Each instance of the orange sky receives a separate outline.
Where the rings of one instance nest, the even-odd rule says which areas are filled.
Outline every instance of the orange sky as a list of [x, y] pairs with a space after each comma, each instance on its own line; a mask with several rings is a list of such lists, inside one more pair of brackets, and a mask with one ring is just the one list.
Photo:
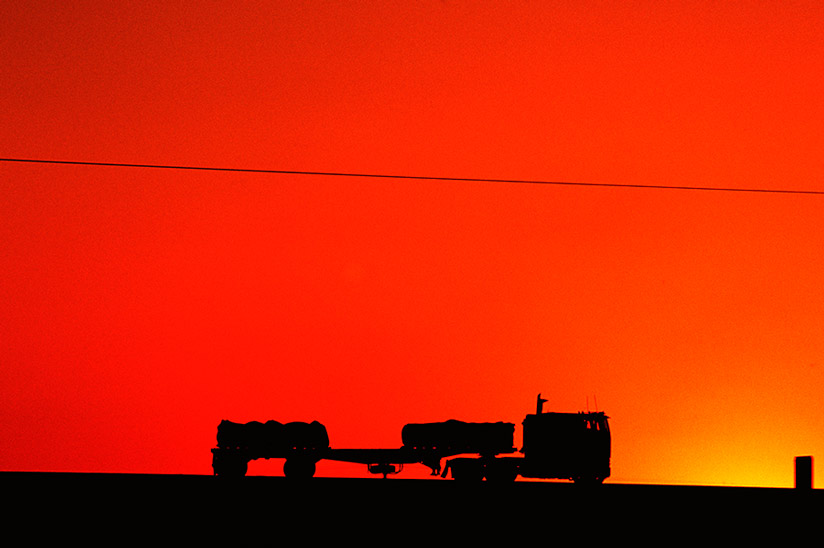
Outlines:
[[[823, 196], [313, 177], [0, 163], [0, 193], [0, 469], [188, 473], [208, 473], [219, 420], [321, 420], [334, 447], [398, 447], [405, 423], [444, 420], [520, 422], [541, 391], [553, 411], [604, 410], [612, 417], [614, 482], [793, 486], [793, 458], [801, 454], [824, 460], [824, 335]], [[0, 3], [0, 157], [629, 184], [824, 190], [824, 41], [824, 4], [817, 2], [314, 2], [233, 2], [43, 3], [11, 1]], [[364, 466], [321, 466], [318, 473], [364, 475]], [[253, 463], [251, 473], [280, 474], [280, 463]], [[404, 477], [424, 476], [428, 469], [411, 466]]]

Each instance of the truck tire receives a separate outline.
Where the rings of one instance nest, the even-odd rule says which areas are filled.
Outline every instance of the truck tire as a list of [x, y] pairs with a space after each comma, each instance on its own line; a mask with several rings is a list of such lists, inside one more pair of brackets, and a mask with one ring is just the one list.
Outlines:
[[221, 477], [244, 477], [248, 469], [248, 462], [242, 458], [224, 455], [218, 456], [216, 453], [213, 457], [213, 467], [214, 475]]
[[287, 459], [284, 464], [284, 474], [286, 478], [301, 479], [310, 478], [314, 476], [316, 469], [316, 465], [314, 461], [306, 459]]

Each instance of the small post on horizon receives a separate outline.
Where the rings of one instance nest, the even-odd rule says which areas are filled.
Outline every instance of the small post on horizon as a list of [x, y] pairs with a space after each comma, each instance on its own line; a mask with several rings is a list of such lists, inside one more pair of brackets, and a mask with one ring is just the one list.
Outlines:
[[795, 459], [795, 489], [813, 489], [812, 464], [812, 456], [797, 456]]

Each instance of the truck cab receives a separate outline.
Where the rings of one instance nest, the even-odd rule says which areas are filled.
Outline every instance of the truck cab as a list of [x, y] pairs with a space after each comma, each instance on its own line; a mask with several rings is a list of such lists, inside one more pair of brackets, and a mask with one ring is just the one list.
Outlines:
[[537, 413], [526, 415], [523, 424], [523, 448], [524, 460], [520, 467], [520, 476], [528, 478], [555, 479], [568, 479], [580, 483], [602, 483], [610, 474], [611, 440], [608, 417], [602, 412], [556, 413], [542, 413], [540, 397]]

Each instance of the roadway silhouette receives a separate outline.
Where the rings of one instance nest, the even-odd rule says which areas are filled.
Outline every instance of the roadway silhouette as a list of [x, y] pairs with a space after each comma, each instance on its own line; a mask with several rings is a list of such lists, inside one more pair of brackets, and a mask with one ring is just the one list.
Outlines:
[[0, 487], [8, 504], [3, 520], [5, 537], [64, 543], [75, 539], [89, 545], [123, 542], [162, 544], [225, 543], [244, 546], [252, 542], [375, 543], [423, 542], [429, 545], [492, 543], [508, 546], [529, 542], [593, 543], [628, 539], [660, 542], [717, 540], [726, 537], [739, 543], [758, 539], [768, 532], [779, 532], [784, 543], [801, 534], [806, 542], [818, 537], [824, 501], [821, 490], [613, 484], [582, 485], [569, 482], [519, 481], [506, 483], [478, 482], [469, 483], [440, 479], [414, 479], [369, 477], [360, 479], [316, 477], [298, 480], [282, 477], [251, 476], [226, 478], [209, 475], [172, 475], [0, 472]]

